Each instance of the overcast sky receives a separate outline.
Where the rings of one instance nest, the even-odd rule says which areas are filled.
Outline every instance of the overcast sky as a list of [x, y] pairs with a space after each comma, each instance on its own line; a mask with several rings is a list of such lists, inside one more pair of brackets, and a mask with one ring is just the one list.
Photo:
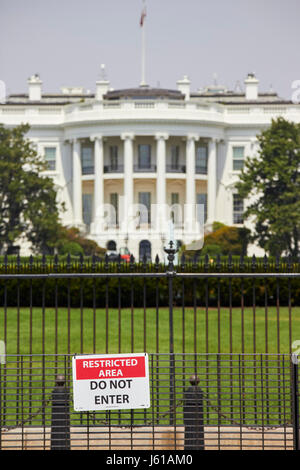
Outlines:
[[[147, 0], [146, 35], [146, 80], [149, 85], [165, 88], [176, 88], [176, 81], [187, 73], [192, 83], [192, 90], [196, 90], [213, 82], [213, 75], [217, 74], [219, 83], [234, 89], [238, 81], [242, 84], [248, 72], [255, 72], [260, 82], [260, 91], [269, 91], [271, 85], [283, 97], [290, 99], [292, 94], [291, 85], [294, 80], [300, 80], [300, 0]], [[34, 73], [39, 73], [43, 82], [43, 90], [47, 92], [57, 92], [61, 86], [82, 86], [94, 92], [96, 81], [99, 77], [101, 63], [106, 64], [107, 74], [113, 89], [138, 86], [141, 79], [141, 30], [139, 23], [142, 7], [142, 0], [0, 0], [0, 79], [5, 81], [8, 93], [21, 93], [27, 91], [27, 78]]]

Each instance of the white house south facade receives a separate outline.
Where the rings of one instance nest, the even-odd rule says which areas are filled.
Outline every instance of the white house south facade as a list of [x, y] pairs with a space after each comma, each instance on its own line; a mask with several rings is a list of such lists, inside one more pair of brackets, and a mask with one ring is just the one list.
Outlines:
[[[198, 225], [191, 222], [195, 212], [187, 213], [190, 207], [201, 206], [205, 230], [209, 230], [215, 220], [232, 226], [244, 224], [243, 212], [247, 202], [240, 200], [234, 187], [246, 157], [255, 155], [257, 151], [257, 135], [270, 125], [272, 119], [281, 116], [293, 122], [300, 122], [300, 106], [280, 98], [274, 92], [260, 93], [258, 80], [250, 73], [245, 80], [243, 90], [231, 91], [217, 85], [193, 92], [188, 77], [178, 81], [175, 91], [145, 86], [113, 91], [105, 77], [97, 82], [95, 93], [86, 92], [80, 87], [62, 88], [59, 94], [43, 94], [40, 76], [34, 75], [28, 81], [29, 93], [9, 96], [0, 106], [0, 122], [7, 126], [15, 126], [22, 123], [30, 124], [28, 136], [48, 162], [48, 173], [54, 179], [58, 201], [64, 201], [66, 210], [62, 215], [64, 225], [78, 227], [102, 247], [127, 247], [137, 259], [145, 253], [150, 257], [163, 256], [163, 247], [170, 236], [187, 245], [197, 238]], [[248, 254], [261, 254], [257, 247], [251, 246]]]

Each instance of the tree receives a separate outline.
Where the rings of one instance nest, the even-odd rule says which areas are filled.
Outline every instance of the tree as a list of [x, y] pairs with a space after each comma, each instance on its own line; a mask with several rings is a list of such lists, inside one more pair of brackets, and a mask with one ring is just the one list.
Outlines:
[[69, 254], [77, 255], [81, 253], [87, 256], [96, 255], [104, 258], [106, 250], [102, 248], [94, 241], [86, 238], [81, 234], [79, 229], [74, 227], [68, 228], [60, 226], [56, 245], [59, 254]]
[[247, 255], [247, 247], [249, 239], [249, 229], [242, 227], [235, 227], [227, 226], [216, 221], [213, 225], [213, 231], [205, 236], [204, 241], [204, 245], [201, 254], [207, 254], [214, 255], [219, 253], [225, 255], [230, 255], [228, 254], [237, 255]]
[[56, 203], [56, 193], [52, 179], [40, 174], [48, 168], [43, 158], [39, 156], [29, 140], [25, 136], [29, 129], [28, 125], [23, 124], [11, 129], [7, 128], [0, 124], [0, 244], [9, 252], [18, 238], [25, 236], [32, 244], [32, 248], [35, 253], [48, 252], [52, 250], [55, 244], [59, 225], [59, 209]]
[[273, 120], [271, 126], [258, 136], [259, 148], [258, 156], [251, 158], [247, 158], [239, 181], [236, 186], [241, 197], [249, 199], [249, 204], [245, 211], [245, 218], [252, 217], [254, 225], [253, 241], [257, 241], [260, 246], [272, 255], [288, 254], [297, 257], [299, 253], [300, 225], [300, 125], [278, 118], [277, 120]]

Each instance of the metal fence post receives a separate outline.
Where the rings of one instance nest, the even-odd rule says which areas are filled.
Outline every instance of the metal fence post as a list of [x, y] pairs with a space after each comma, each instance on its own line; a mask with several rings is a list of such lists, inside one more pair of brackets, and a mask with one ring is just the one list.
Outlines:
[[169, 312], [169, 342], [170, 364], [170, 425], [174, 425], [175, 407], [175, 368], [174, 345], [174, 334], [173, 311], [173, 278], [176, 274], [173, 262], [175, 257], [175, 255], [178, 250], [173, 247], [174, 243], [172, 240], [169, 243], [170, 248], [164, 248], [164, 250], [168, 256], [168, 262], [167, 270], [166, 274], [168, 278], [168, 290]]
[[297, 354], [292, 354], [292, 404], [293, 426], [293, 432], [294, 450], [300, 450], [299, 435], [299, 396], [298, 373], [298, 358]]
[[204, 417], [203, 402], [203, 391], [198, 387], [199, 379], [196, 375], [190, 376], [190, 382], [191, 386], [184, 392], [184, 419], [185, 435], [184, 450], [204, 450], [204, 422], [203, 415]]
[[68, 389], [65, 386], [65, 377], [62, 375], [57, 375], [56, 379], [56, 383], [55, 387], [52, 392], [52, 404], [51, 427], [51, 450], [70, 450], [70, 415], [69, 404], [70, 398]]

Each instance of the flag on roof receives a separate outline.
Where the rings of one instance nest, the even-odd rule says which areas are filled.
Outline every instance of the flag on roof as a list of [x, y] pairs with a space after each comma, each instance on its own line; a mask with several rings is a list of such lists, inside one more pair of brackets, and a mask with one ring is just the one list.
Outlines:
[[142, 27], [144, 23], [144, 20], [146, 16], [146, 6], [144, 5], [141, 15], [140, 22], [140, 26]]

